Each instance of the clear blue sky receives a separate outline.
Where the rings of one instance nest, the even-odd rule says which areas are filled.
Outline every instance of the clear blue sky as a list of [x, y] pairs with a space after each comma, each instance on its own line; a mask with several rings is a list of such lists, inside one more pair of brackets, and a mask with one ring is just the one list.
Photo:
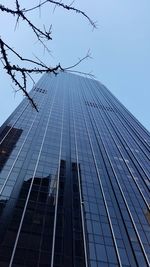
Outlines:
[[[25, 22], [21, 23], [14, 33], [15, 20], [13, 17], [1, 15], [0, 21], [1, 29], [1, 36], [13, 47], [24, 54], [25, 57], [36, 55], [51, 66], [60, 62], [63, 66], [68, 66], [75, 62], [79, 57], [83, 57], [90, 47], [93, 59], [85, 62], [77, 68], [86, 72], [92, 71], [96, 78], [108, 87], [111, 91], [139, 120], [146, 128], [150, 130], [150, 121], [149, 117], [150, 111], [150, 50], [150, 1], [148, 0], [92, 0], [83, 1], [77, 0], [74, 3], [75, 6], [85, 11], [98, 25], [98, 29], [93, 31], [86, 19], [80, 15], [57, 8], [53, 15], [53, 10], [43, 9], [41, 15], [34, 13], [33, 16], [35, 23], [38, 25], [45, 23], [53, 24], [52, 32], [53, 40], [49, 42], [48, 47], [52, 52], [52, 56], [47, 56], [37, 43], [31, 31], [27, 28]], [[3, 122], [23, 98], [20, 92], [15, 95], [8, 76], [3, 72], [1, 64], [0, 73], [1, 80], [0, 99], [0, 126]], [[13, 0], [9, 1], [2, 1], [3, 3], [12, 4]], [[37, 3], [40, 1], [32, 1], [32, 3]], [[38, 80], [39, 76], [34, 79]], [[28, 2], [24, 0], [22, 3]]]

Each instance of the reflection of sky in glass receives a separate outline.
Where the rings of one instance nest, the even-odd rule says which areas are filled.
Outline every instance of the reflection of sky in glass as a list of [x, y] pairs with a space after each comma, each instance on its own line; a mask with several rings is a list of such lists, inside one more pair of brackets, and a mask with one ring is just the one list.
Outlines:
[[[63, 73], [57, 76], [45, 74], [32, 91], [40, 112], [36, 112], [25, 100], [3, 127], [7, 127], [10, 141], [12, 136], [12, 142], [3, 142], [1, 150], [7, 149], [8, 157], [4, 164], [1, 164], [2, 169], [0, 182], [1, 186], [0, 192], [2, 198], [0, 204], [1, 211], [0, 222], [4, 227], [0, 228], [0, 253], [10, 251], [3, 261], [27, 265], [28, 259], [34, 267], [43, 262], [42, 253], [44, 252], [44, 258], [51, 267], [57, 258], [65, 262], [64, 266], [70, 266], [74, 264], [68, 262], [76, 261], [76, 267], [81, 260], [84, 266], [85, 259], [93, 264], [103, 265], [103, 263], [117, 265], [121, 261], [124, 266], [136, 266], [136, 260], [140, 266], [147, 266], [149, 249], [148, 229], [149, 225], [148, 213], [150, 200], [148, 179], [149, 171], [148, 146], [149, 134], [101, 83], [72, 74]], [[18, 132], [21, 133], [16, 140], [12, 134]], [[11, 130], [6, 125], [13, 126]], [[1, 153], [1, 159], [6, 154]], [[41, 88], [45, 91], [38, 90], [35, 88]], [[1, 233], [4, 239], [2, 243]], [[4, 257], [0, 257], [1, 262]]]

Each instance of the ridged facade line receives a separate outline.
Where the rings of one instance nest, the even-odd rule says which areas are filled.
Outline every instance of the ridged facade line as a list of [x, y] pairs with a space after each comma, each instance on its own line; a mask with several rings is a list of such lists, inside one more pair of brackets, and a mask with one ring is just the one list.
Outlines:
[[[136, 267], [138, 263], [137, 264], [137, 260], [135, 256], [134, 250], [132, 246], [132, 244], [130, 240], [130, 238], [126, 224], [125, 224], [123, 216], [121, 212], [121, 208], [120, 207], [117, 199], [116, 194], [113, 183], [112, 182], [110, 178], [110, 174], [109, 177], [109, 182], [111, 185], [111, 187], [113, 191], [114, 195], [116, 199], [117, 204], [120, 211], [120, 213], [122, 220], [123, 223], [126, 231], [127, 237], [128, 235], [130, 245], [133, 253], [134, 259], [136, 263]], [[97, 137], [96, 133], [95, 135], [95, 139], [96, 138], [99, 149], [100, 154], [101, 152], [101, 147], [99, 143], [98, 137], [99, 136], [99, 137], [101, 141], [103, 146], [102, 138], [99, 132], [98, 127], [95, 123], [95, 127], [97, 128], [98, 135]], [[92, 125], [94, 128], [93, 121], [95, 122], [95, 118], [93, 114], [90, 114], [91, 113], [89, 109], [87, 108], [88, 113], [89, 113], [89, 117]], [[103, 160], [105, 164], [106, 165], [106, 163], [103, 157], [103, 153], [102, 154], [101, 153]], [[90, 118], [92, 115], [92, 119]], [[107, 168], [105, 165], [106, 170]]]
[[[125, 197], [119, 181], [117, 175], [115, 171], [112, 163], [107, 150], [103, 141], [102, 141], [107, 157], [109, 161], [114, 174], [116, 180], [122, 196], [126, 207], [130, 218], [136, 234], [139, 241], [139, 243], [141, 247], [143, 254], [145, 258], [145, 260], [148, 266], [150, 266], [150, 262], [149, 261], [143, 245], [142, 241], [140, 237], [137, 229], [129, 207], [127, 201]], [[94, 116], [93, 119], [94, 121]]]
[[30, 186], [26, 200], [23, 211], [21, 219], [18, 230], [14, 246], [11, 257], [9, 265], [9, 267], [12, 267], [13, 261], [15, 254], [15, 253], [17, 246], [21, 230], [24, 218], [28, 203], [30, 195], [32, 188], [32, 187], [36, 173], [36, 172], [40, 158], [46, 135], [50, 119], [53, 106], [54, 101], [56, 96], [56, 90], [55, 92], [55, 96], [54, 94], [53, 100], [50, 111], [46, 126], [43, 137], [40, 149], [37, 160], [33, 174], [33, 175]]
[[[116, 142], [114, 137], [110, 131], [109, 130], [108, 126], [106, 125], [107, 128], [110, 133], [111, 136], [114, 142], [115, 143], [118, 150], [123, 159], [125, 164], [135, 183], [142, 197], [144, 202], [146, 205], [148, 210], [150, 211], [150, 208], [148, 203], [142, 191], [135, 178], [133, 173], [132, 172], [132, 171], [128, 165], [121, 150], [117, 145], [117, 142]], [[113, 125], [109, 119], [110, 124], [111, 124], [113, 129], [121, 143], [122, 143], [122, 144], [124, 148], [124, 143], [123, 145], [122, 141], [117, 132], [118, 131], [120, 135], [126, 144], [126, 145], [130, 150], [130, 148], [126, 142], [124, 138], [121, 134], [120, 130], [118, 128], [116, 132], [114, 125], [113, 127]], [[143, 182], [146, 187], [148, 191], [150, 191], [147, 185], [143, 179], [140, 181]], [[137, 165], [134, 165], [138, 173], [139, 173], [139, 171], [136, 166]], [[108, 117], [106, 113], [105, 112], [106, 117]], [[145, 190], [144, 186], [143, 189]], [[131, 150], [130, 152], [132, 153]], [[128, 155], [128, 152], [127, 153]], [[148, 195], [148, 192], [147, 193]]]
[[30, 94], [39, 109], [39, 113], [34, 110], [26, 97], [0, 128], [1, 141], [0, 152], [0, 266], [15, 267], [13, 266], [78, 267], [114, 266], [119, 267], [150, 267], [150, 241], [149, 237], [150, 231], [150, 176], [149, 153], [150, 135], [133, 116], [111, 93], [104, 85], [97, 81], [66, 72], [61, 72], [56, 76], [52, 74], [44, 74], [37, 84], [31, 89]]
[[[133, 178], [135, 183], [136, 183], [136, 185], [138, 188], [141, 194], [142, 194], [143, 200], [146, 206], [148, 211], [150, 211], [150, 209], [146, 200], [143, 194], [136, 181], [134, 178], [134, 177], [131, 172], [132, 178]], [[103, 120], [107, 128], [108, 132], [110, 132], [110, 134], [116, 145], [117, 145], [111, 133], [111, 131], [109, 131], [109, 129], [104, 120], [103, 118]], [[123, 156], [121, 152], [122, 157], [124, 160], [125, 161], [124, 157]], [[107, 115], [105, 111], [104, 111], [106, 116], [107, 118]], [[119, 151], [118, 145], [117, 148]], [[126, 166], [126, 161], [125, 164]], [[142, 243], [142, 240], [141, 241]], [[144, 246], [143, 247], [144, 249]]]
[[[126, 166], [128, 170], [131, 175], [132, 179], [133, 179], [141, 195], [146, 206], [149, 211], [150, 211], [150, 208], [148, 203], [141, 189], [140, 188], [140, 187], [137, 182], [134, 176], [134, 175], [130, 169], [130, 168], [127, 163], [121, 150], [117, 145], [117, 141], [116, 143], [115, 139], [112, 134], [109, 130], [108, 126], [106, 125], [107, 128], [110, 133], [110, 134], [112, 138], [112, 139], [116, 145], [117, 148], [119, 152], [123, 159], [124, 163]], [[112, 124], [112, 128], [113, 127], [115, 132], [116, 132], [117, 137], [118, 135], [118, 140], [119, 138], [121, 143], [122, 143], [120, 138], [115, 129], [115, 126], [114, 128]], [[120, 129], [117, 129], [120, 134], [121, 134], [119, 130]], [[108, 115], [106, 114], [105, 114], [106, 116]], [[123, 143], [122, 145], [124, 146]], [[127, 143], [126, 145], [128, 146]], [[139, 172], [138, 169], [137, 171]], [[143, 189], [145, 190], [144, 187]], [[111, 125], [111, 122], [110, 123]]]
[[[123, 112], [125, 110], [128, 117], [132, 119], [131, 120], [135, 119], [133, 120], [137, 122], [136, 123], [140, 129], [141, 127], [143, 131], [149, 138], [150, 136], [150, 135], [148, 131], [146, 130], [144, 126], [139, 123], [139, 122], [122, 104], [105, 86], [103, 86], [106, 92], [105, 93], [103, 89], [103, 93], [106, 94], [106, 98], [109, 99], [110, 99], [110, 95], [114, 98], [117, 103], [121, 108]], [[133, 127], [135, 131], [137, 136], [139, 137], [140, 134], [140, 138], [141, 142], [143, 142], [143, 138], [139, 132], [136, 128], [135, 124], [134, 126], [133, 123], [129, 120], [128, 119], [128, 124]], [[116, 106], [116, 105], [115, 101], [113, 104]], [[147, 144], [150, 148], [150, 145], [148, 143]], [[119, 112], [118, 108], [117, 109]]]
[[[137, 163], [140, 167], [149, 181], [150, 181], [150, 178], [147, 172], [142, 166], [138, 159], [137, 158], [133, 153], [125, 139], [122, 134], [120, 130], [119, 129], [118, 127], [118, 133], [119, 131], [120, 135], [126, 144], [126, 145], [128, 148], [130, 152], [130, 153], [137, 162]], [[143, 148], [141, 148], [140, 144], [137, 143], [137, 140], [134, 138], [135, 143], [139, 145], [137, 146], [139, 146], [143, 153], [145, 154], [145, 151], [144, 153]], [[112, 119], [114, 118], [109, 116], [110, 119], [109, 120], [112, 126], [114, 129], [114, 125], [111, 122], [115, 120]], [[148, 186], [145, 181], [145, 180], [143, 181], [147, 189], [148, 190], [150, 191], [149, 187]], [[124, 122], [121, 120], [120, 119], [120, 118], [116, 113], [116, 115], [120, 121], [124, 126]], [[139, 174], [140, 171], [137, 168], [134, 162], [133, 162]], [[109, 103], [105, 96], [104, 97], [106, 102], [109, 104]], [[105, 112], [105, 113], [108, 118], [107, 112]], [[128, 150], [126, 153], [130, 156], [128, 152]], [[118, 136], [119, 136], [116, 131], [115, 131], [117, 135]], [[148, 160], [150, 159], [148, 156]], [[128, 129], [127, 130], [128, 132]], [[131, 132], [130, 133], [131, 135]], [[124, 145], [123, 146], [124, 148]], [[147, 158], [147, 155], [146, 156]], [[143, 159], [144, 161], [144, 158]]]
[[[38, 115], [37, 111], [35, 115], [35, 116], [31, 125], [27, 133], [23, 142], [13, 163], [8, 174], [4, 183], [1, 189], [0, 190], [0, 195], [1, 195], [7, 182], [12, 171], [16, 163], [23, 148], [25, 144], [30, 133], [35, 122]], [[44, 97], [43, 100], [44, 102]], [[42, 106], [42, 103], [41, 104]]]
[[[51, 262], [50, 266], [53, 267], [54, 263], [55, 246], [56, 229], [57, 219], [58, 202], [59, 186], [60, 169], [61, 158], [62, 148], [63, 133], [64, 115], [64, 102], [65, 102], [63, 98], [62, 118], [61, 116], [61, 125], [60, 142], [59, 154], [58, 167], [57, 183], [56, 192], [55, 208], [54, 221], [53, 232], [52, 245], [52, 249]], [[62, 102], [62, 99], [61, 100]]]
[[[142, 166], [135, 155], [133, 153], [126, 141], [122, 134], [120, 130], [118, 128], [118, 130], [124, 141], [129, 149], [130, 152], [133, 157], [137, 162], [137, 163], [141, 168], [148, 180], [150, 180], [150, 178], [146, 171]], [[102, 96], [106, 99], [105, 100], [108, 104], [109, 105], [110, 105], [110, 101], [109, 103], [105, 95]], [[119, 117], [117, 113], [116, 115], [122, 124], [124, 125], [123, 121], [119, 119], [121, 118]], [[110, 122], [113, 121], [113, 115], [111, 118], [109, 115], [110, 120], [109, 120]], [[140, 172], [137, 168], [134, 162], [133, 162], [139, 174], [139, 172]], [[149, 191], [149, 189], [147, 185], [144, 180], [145, 185]], [[140, 148], [144, 154], [144, 152], [143, 149], [140, 147]], [[137, 140], [134, 139], [134, 140], [137, 145]], [[130, 157], [129, 153], [128, 152], [127, 150], [126, 152], [129, 156]], [[99, 99], [98, 97], [97, 95], [97, 99]], [[99, 102], [101, 103], [100, 99]], [[128, 131], [127, 127], [126, 130]], [[107, 112], [104, 113], [107, 114]], [[138, 146], [140, 146], [139, 143]], [[148, 159], [149, 161], [149, 156]], [[93, 89], [94, 91], [94, 88]], [[111, 102], [111, 99], [110, 100]]]
[[[90, 112], [91, 111], [87, 108], [89, 115], [90, 118], [92, 116], [93, 117], [89, 120], [91, 120], [91, 124], [93, 124], [93, 120], [94, 121], [101, 140], [106, 153], [107, 157], [112, 169], [116, 180], [118, 185], [124, 201], [129, 214], [130, 218], [135, 230], [135, 232], [139, 241], [140, 245], [146, 261], [149, 267], [149, 263], [150, 264], [144, 247], [141, 239], [138, 233], [138, 231], [135, 224], [134, 220], [131, 214], [130, 209], [127, 202], [123, 192], [119, 181], [116, 173], [110, 158], [109, 155], [109, 154], [105, 145], [102, 139], [99, 131], [98, 126], [96, 122], [95, 118], [92, 111]], [[86, 99], [83, 100], [86, 101]], [[91, 115], [90, 114], [91, 112]]]
[[[132, 177], [132, 178], [134, 181], [139, 191], [140, 192], [144, 202], [145, 203], [148, 210], [150, 211], [150, 208], [148, 203], [141, 189], [133, 175], [132, 172], [129, 167], [125, 159], [123, 154], [120, 149], [117, 145], [117, 140], [116, 142], [115, 138], [112, 133], [109, 129], [109, 128], [104, 119], [103, 116], [99, 110], [98, 109], [97, 113], [101, 114], [102, 119], [106, 127], [112, 138], [112, 139], [114, 142], [117, 148], [117, 149], [122, 157], [127, 168]], [[122, 135], [118, 127], [117, 132], [116, 129], [113, 124], [109, 115], [105, 110], [104, 113], [113, 129], [119, 140], [123, 147], [124, 149], [124, 144], [122, 142], [123, 139], [124, 141], [129, 149], [130, 149], [130, 148], [126, 142], [126, 141]], [[147, 189], [149, 190], [149, 189], [145, 182], [144, 184], [145, 184]], [[135, 169], [136, 167], [138, 174], [139, 172], [139, 171], [135, 165]], [[120, 136], [118, 134], [119, 131]], [[126, 152], [127, 154], [129, 153], [127, 152]], [[129, 154], [128, 156], [130, 157]], [[143, 179], [142, 181], [144, 182]], [[121, 136], [121, 138], [119, 137]]]
[[[133, 124], [128, 118], [124, 116], [123, 112], [120, 112], [120, 111], [117, 107], [115, 103], [112, 101], [111, 100], [109, 96], [104, 94], [106, 93], [104, 92], [103, 91], [103, 95], [105, 98], [106, 102], [108, 102], [108, 99], [110, 101], [112, 106], [116, 108], [115, 109], [119, 112], [117, 113], [121, 116], [119, 117], [116, 113], [117, 116], [124, 126], [126, 127], [125, 125], [120, 118], [121, 117], [122, 117], [127, 124], [128, 126], [131, 130], [131, 132], [128, 131], [130, 130], [126, 128], [128, 132], [132, 135], [132, 137], [135, 141], [137, 144], [137, 141], [132, 133], [132, 130], [136, 136], [140, 141], [146, 149], [147, 150], [148, 150], [149, 153], [150, 151], [148, 148], [150, 146], [147, 142], [146, 145], [144, 141], [143, 143], [143, 138], [142, 138], [140, 133], [136, 131], [138, 130], [136, 128]], [[143, 151], [143, 152], [150, 161], [150, 158], [146, 152], [146, 151], [145, 151], [141, 148]], [[129, 112], [126, 113], [129, 114]], [[147, 133], [146, 131], [145, 133]], [[144, 132], [144, 129], [143, 130]]]
[[[85, 123], [88, 136], [91, 149], [92, 154], [94, 161], [95, 166], [97, 175], [99, 182], [102, 194], [105, 207], [108, 219], [111, 232], [114, 244], [115, 249], [118, 262], [119, 266], [120, 267], [122, 267], [121, 259], [120, 256], [116, 240], [114, 232], [113, 227], [111, 220], [110, 213], [109, 215], [109, 210], [106, 199], [102, 183], [100, 176], [95, 155], [94, 150], [91, 139], [87, 124], [86, 119], [84, 115], [84, 111], [83, 114], [83, 115]], [[82, 102], [80, 97], [79, 95], [80, 100], [80, 104]]]
[[24, 108], [21, 113], [13, 124], [7, 132], [3, 138], [0, 142], [0, 146], [2, 144], [6, 137], [7, 137], [9, 133], [15, 125], [24, 112], [26, 108], [31, 104], [29, 103], [27, 103], [27, 104]]
[[[100, 133], [97, 125], [97, 129], [99, 133], [99, 135], [103, 144], [103, 146], [107, 155], [109, 161], [111, 166], [116, 179], [118, 185], [123, 198], [128, 211], [129, 215], [131, 219], [131, 221], [133, 225], [138, 239], [142, 250], [146, 261], [148, 265], [149, 267], [150, 265], [150, 263], [148, 259], [147, 255], [145, 251], [145, 249], [143, 245], [142, 241], [140, 237], [137, 229], [129, 207], [126, 199], [123, 192], [119, 181], [115, 170], [111, 161], [109, 154], [105, 145], [100, 135]], [[94, 119], [96, 126], [97, 124], [95, 120], [94, 116], [93, 115], [93, 121]]]
[[[78, 178], [79, 192], [80, 202], [81, 214], [82, 224], [83, 236], [84, 246], [85, 262], [86, 267], [90, 266], [88, 264], [87, 245], [86, 243], [85, 226], [85, 222], [83, 206], [84, 202], [82, 194], [81, 185], [81, 180], [79, 168], [79, 163], [78, 152], [78, 148], [76, 132], [76, 126], [74, 110], [73, 108], [73, 122], [74, 130], [75, 146], [76, 154], [77, 168]], [[72, 102], [72, 107], [73, 105], [73, 100]]]
[[[132, 130], [134, 132], [137, 138], [139, 138], [139, 139], [145, 148], [150, 152], [150, 150], [148, 148], [149, 144], [144, 142], [143, 143], [143, 138], [141, 138], [140, 133], [136, 133], [135, 126], [124, 116], [123, 112], [120, 112], [120, 111], [116, 105], [117, 104], [113, 101], [112, 100], [108, 94], [106, 94], [106, 93], [108, 89], [105, 88], [106, 92], [103, 90], [100, 91], [98, 87], [96, 87], [105, 99], [106, 103], [107, 102], [109, 106], [111, 102], [112, 109], [113, 107], [116, 111], [117, 109], [118, 115], [116, 112], [116, 116], [122, 124], [126, 129], [130, 135], [132, 135], [132, 137], [135, 142], [140, 148], [148, 159], [149, 161], [150, 159], [150, 157], [149, 156], [143, 148], [137, 141], [133, 134], [132, 134]], [[143, 128], [144, 133], [148, 135], [147, 130]], [[131, 131], [127, 128], [124, 122], [124, 121], [126, 122]], [[133, 115], [127, 110], [126, 113], [129, 115]], [[122, 104], [117, 100], [118, 104], [122, 106]], [[121, 121], [121, 116], [124, 119], [122, 120]], [[138, 123], [137, 119], [136, 122], [137, 123]], [[125, 106], [124, 109], [126, 110]], [[116, 99], [115, 96], [114, 98]], [[95, 89], [94, 90], [95, 92]]]

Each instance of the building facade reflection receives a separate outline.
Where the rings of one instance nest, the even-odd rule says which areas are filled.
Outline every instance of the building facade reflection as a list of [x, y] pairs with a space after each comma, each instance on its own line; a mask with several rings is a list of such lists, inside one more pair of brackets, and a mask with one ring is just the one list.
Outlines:
[[44, 75], [30, 93], [37, 105], [39, 112], [35, 111], [25, 98], [0, 129], [0, 267], [29, 267], [33, 266], [44, 267], [143, 267], [150, 266], [150, 221], [149, 217], [150, 211], [150, 167], [149, 163], [150, 155], [150, 134], [102, 84], [97, 81], [67, 73], [61, 73], [57, 75]]

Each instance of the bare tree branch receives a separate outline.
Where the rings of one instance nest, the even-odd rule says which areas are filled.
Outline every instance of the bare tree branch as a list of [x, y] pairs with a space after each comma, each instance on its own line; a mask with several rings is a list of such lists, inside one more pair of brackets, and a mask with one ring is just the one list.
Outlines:
[[[34, 25], [26, 16], [25, 14], [24, 16], [25, 9], [20, 9], [19, 3], [18, 5], [17, 3], [17, 7], [16, 10], [10, 9], [0, 4], [0, 10], [4, 12], [6, 12], [12, 15], [17, 16], [17, 20], [18, 22], [19, 18], [21, 18], [28, 23], [29, 27], [32, 29], [38, 40], [41, 40], [39, 39], [44, 38], [48, 40], [52, 40], [51, 36], [49, 35], [51, 35], [51, 31], [43, 31]], [[18, 1], [16, 2], [18, 3]]]
[[[10, 77], [13, 83], [17, 86], [18, 90], [22, 91], [28, 99], [34, 108], [38, 111], [38, 107], [27, 91], [27, 85], [28, 77], [34, 83], [32, 76], [32, 74], [37, 73], [52, 73], [56, 75], [61, 71], [67, 71], [80, 73], [85, 74], [91, 77], [91, 73], [86, 73], [74, 70], [71, 70], [76, 67], [83, 61], [91, 57], [89, 50], [86, 56], [78, 60], [76, 63], [69, 67], [63, 68], [60, 63], [53, 67], [46, 65], [42, 60], [35, 56], [36, 60], [31, 59], [29, 58], [25, 58], [21, 55], [13, 48], [9, 45], [0, 37], [0, 49], [1, 57], [0, 59], [2, 63], [4, 68]], [[41, 2], [37, 5], [30, 8], [31, 9], [21, 8], [19, 0], [15, 0], [15, 7], [16, 8], [12, 9], [1, 4], [0, 5], [0, 11], [5, 12], [16, 17], [16, 21], [15, 30], [21, 19], [26, 22], [29, 27], [33, 32], [46, 51], [50, 54], [49, 48], [45, 45], [44, 40], [52, 40], [51, 33], [52, 25], [50, 25], [48, 31], [44, 24], [43, 30], [39, 28], [33, 23], [31, 19], [29, 20], [27, 16], [28, 13], [34, 10], [42, 8], [44, 5], [49, 4], [54, 5], [67, 10], [75, 12], [81, 15], [87, 19], [94, 28], [97, 26], [95, 24], [86, 13], [72, 6], [73, 2], [69, 5], [67, 5], [59, 1], [47, 0]], [[25, 64], [23, 67], [18, 65], [17, 63], [10, 63], [10, 53], [16, 57], [20, 62], [24, 62]], [[21, 78], [21, 82], [18, 78], [19, 74]]]
[[69, 67], [66, 67], [65, 70], [69, 70], [76, 67], [77, 66], [82, 62], [87, 59], [90, 58], [91, 58], [90, 48], [87, 53], [84, 57], [80, 59], [79, 57], [79, 59], [75, 64]]
[[69, 5], [67, 5], [58, 1], [48, 0], [46, 0], [40, 3], [40, 4], [33, 7], [29, 9], [27, 9], [23, 12], [27, 12], [32, 11], [40, 7], [41, 7], [47, 3], [54, 4], [56, 6], [64, 8], [64, 9], [73, 11], [80, 14], [86, 18], [87, 20], [88, 18], [88, 20], [93, 27], [94, 28], [96, 28], [96, 23], [90, 19], [90, 18], [86, 13], [81, 10], [74, 7], [72, 7], [72, 5], [74, 1], [71, 1], [73, 2]]

